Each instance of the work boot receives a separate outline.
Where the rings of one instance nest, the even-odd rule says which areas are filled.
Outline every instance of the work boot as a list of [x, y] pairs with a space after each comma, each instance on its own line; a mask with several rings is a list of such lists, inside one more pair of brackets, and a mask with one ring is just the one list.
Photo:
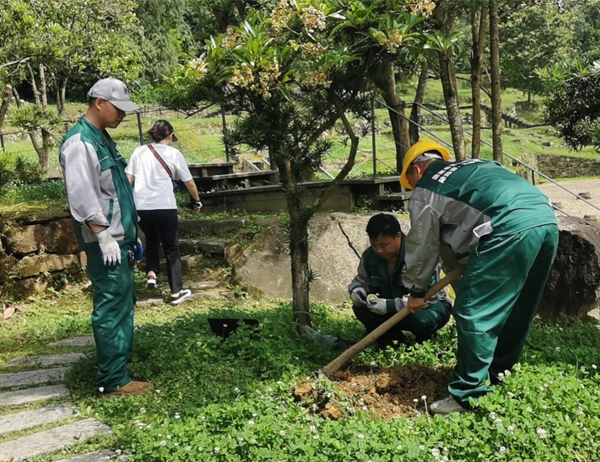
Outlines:
[[462, 413], [467, 412], [467, 409], [463, 408], [454, 398], [451, 394], [448, 397], [442, 400], [439, 400], [432, 403], [429, 409], [434, 414], [440, 414], [444, 415], [454, 413]]
[[135, 381], [131, 381], [126, 385], [118, 389], [113, 392], [103, 395], [105, 398], [121, 396], [131, 396], [140, 395], [155, 388], [151, 383], [145, 382]]

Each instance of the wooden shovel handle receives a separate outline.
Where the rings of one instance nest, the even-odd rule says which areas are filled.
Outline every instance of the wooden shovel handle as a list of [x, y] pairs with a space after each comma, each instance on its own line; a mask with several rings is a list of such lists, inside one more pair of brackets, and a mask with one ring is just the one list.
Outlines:
[[[324, 370], [327, 375], [331, 375], [352, 358], [411, 313], [405, 307], [357, 343], [348, 349], [326, 366]], [[451, 283], [457, 280], [464, 272], [466, 266], [462, 265], [456, 268], [430, 288], [424, 296], [425, 302], [434, 295]]]

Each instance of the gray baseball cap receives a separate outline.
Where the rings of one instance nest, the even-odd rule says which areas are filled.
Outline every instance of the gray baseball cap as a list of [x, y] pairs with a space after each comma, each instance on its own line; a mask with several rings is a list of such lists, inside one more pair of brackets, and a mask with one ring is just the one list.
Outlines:
[[131, 101], [127, 86], [121, 80], [114, 78], [107, 78], [99, 80], [87, 93], [88, 98], [98, 98], [109, 102], [122, 111], [129, 112], [138, 110], [140, 107]]

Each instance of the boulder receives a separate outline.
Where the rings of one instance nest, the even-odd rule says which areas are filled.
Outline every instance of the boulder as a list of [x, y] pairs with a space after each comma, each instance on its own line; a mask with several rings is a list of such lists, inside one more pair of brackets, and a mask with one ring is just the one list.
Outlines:
[[563, 314], [569, 317], [585, 317], [590, 311], [600, 307], [600, 224], [573, 217], [559, 217], [559, 244], [556, 258], [548, 279], [537, 313], [544, 319], [554, 319]]
[[14, 268], [18, 262], [18, 261], [15, 257], [2, 254], [0, 254], [0, 284], [3, 284], [9, 281], [10, 277], [12, 274]]
[[38, 251], [44, 245], [45, 231], [44, 226], [38, 224], [21, 227], [11, 227], [6, 232], [6, 245], [8, 253], [15, 254], [27, 254]]
[[[348, 285], [355, 276], [359, 261], [359, 255], [370, 245], [365, 229], [370, 216], [321, 214], [316, 216], [311, 220], [309, 228], [309, 265], [318, 278], [310, 285], [310, 296], [312, 300], [336, 303], [345, 300], [348, 296], [346, 290]], [[291, 279], [291, 267], [288, 244], [286, 243], [285, 232], [278, 226], [273, 226], [257, 236], [251, 244], [234, 263], [233, 268], [234, 277], [237, 283], [247, 286], [250, 293], [261, 293], [270, 298], [279, 297], [292, 298]], [[408, 223], [407, 218], [399, 218], [403, 230], [407, 229]], [[349, 246], [348, 239], [358, 254]]]

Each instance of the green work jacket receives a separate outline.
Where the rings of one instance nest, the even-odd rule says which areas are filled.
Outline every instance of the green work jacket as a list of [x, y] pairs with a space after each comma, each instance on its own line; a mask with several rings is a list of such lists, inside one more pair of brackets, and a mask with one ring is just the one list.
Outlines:
[[67, 133], [60, 146], [59, 157], [64, 176], [70, 209], [80, 250], [99, 250], [96, 234], [89, 227], [89, 223], [107, 227], [112, 236], [121, 245], [135, 245], [137, 238], [137, 216], [131, 187], [125, 172], [126, 162], [117, 149], [116, 144], [107, 132], [102, 133], [84, 117]]

